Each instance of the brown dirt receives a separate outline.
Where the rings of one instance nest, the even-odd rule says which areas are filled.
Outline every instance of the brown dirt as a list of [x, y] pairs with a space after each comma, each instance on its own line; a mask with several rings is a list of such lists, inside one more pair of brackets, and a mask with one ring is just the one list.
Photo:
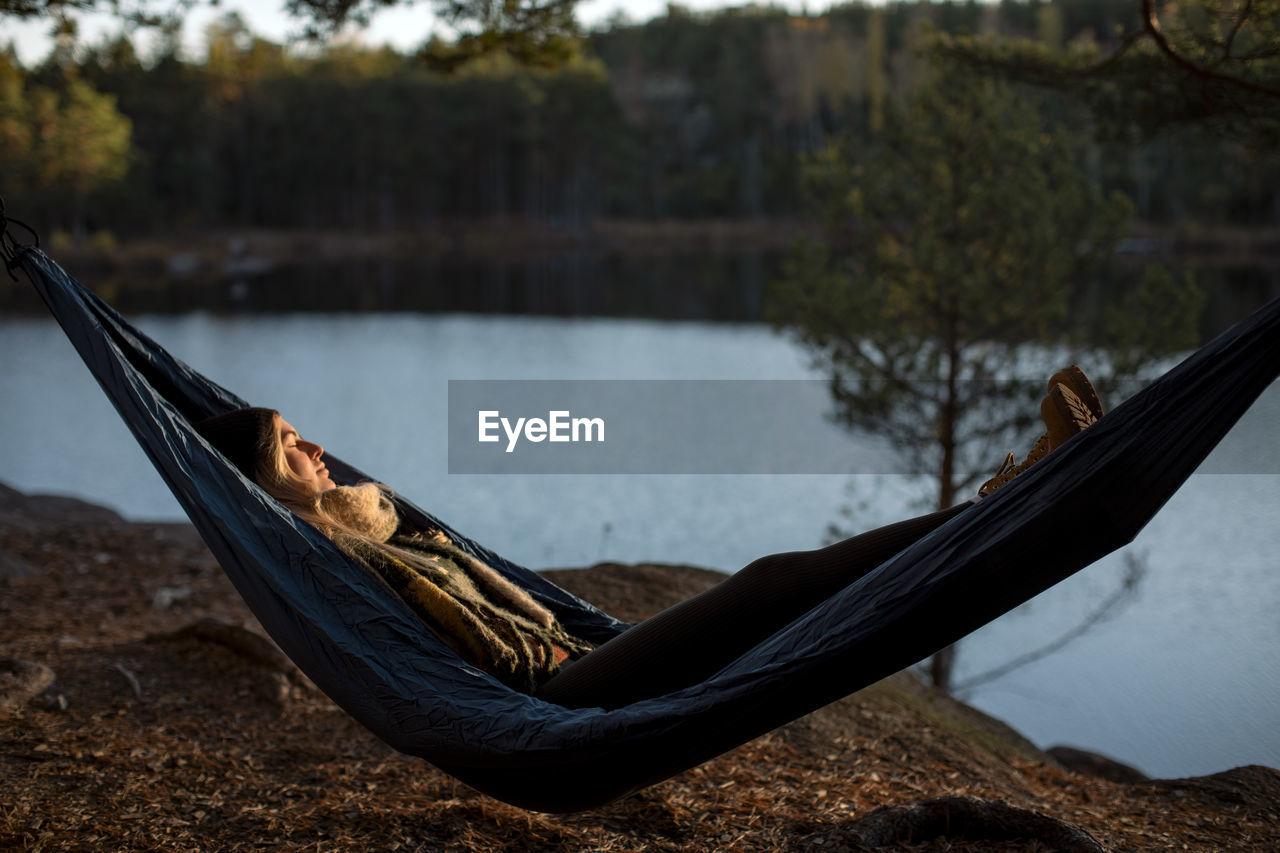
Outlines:
[[[132, 524], [66, 502], [35, 504], [0, 488], [0, 656], [45, 665], [57, 681], [32, 700], [0, 710], [0, 850], [658, 850], [863, 850], [856, 822], [879, 807], [956, 796], [995, 801], [1070, 822], [1115, 850], [1247, 850], [1280, 848], [1280, 772], [1255, 766], [1199, 779], [1125, 785], [1066, 772], [1002, 724], [900, 675], [606, 808], [567, 817], [528, 813], [476, 793], [419, 760], [399, 755], [353, 722], [264, 644], [226, 641], [236, 625], [256, 633], [257, 625], [192, 529], [184, 525]], [[610, 566], [552, 573], [556, 581], [626, 618], [638, 617], [714, 583], [715, 573], [675, 566]], [[1042, 840], [969, 840], [955, 834], [898, 848], [914, 850], [1046, 850]]]

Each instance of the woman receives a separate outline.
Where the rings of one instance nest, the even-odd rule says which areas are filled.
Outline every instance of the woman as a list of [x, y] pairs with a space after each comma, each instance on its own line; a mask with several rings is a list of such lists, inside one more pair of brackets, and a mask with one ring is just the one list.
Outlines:
[[385, 580], [404, 599], [429, 628], [464, 659], [512, 687], [565, 706], [614, 708], [700, 682], [763, 640], [1022, 472], [1103, 414], [1098, 396], [1080, 369], [1073, 366], [1053, 375], [1040, 410], [1048, 428], [1023, 463], [1014, 464], [1012, 454], [974, 498], [951, 508], [873, 530], [817, 550], [776, 554], [758, 559], [714, 587], [664, 611], [596, 647], [568, 634], [549, 611], [490, 567], [458, 548], [440, 531], [403, 530], [385, 487], [371, 483], [340, 487], [330, 478], [320, 445], [303, 439], [275, 410], [257, 408], [240, 409], [199, 423], [196, 428], [247, 476]]

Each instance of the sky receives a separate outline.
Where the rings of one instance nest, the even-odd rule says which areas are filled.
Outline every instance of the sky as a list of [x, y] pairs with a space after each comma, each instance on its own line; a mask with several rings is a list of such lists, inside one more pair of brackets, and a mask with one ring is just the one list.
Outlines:
[[[283, 0], [250, 1], [246, 0], [225, 0], [215, 9], [203, 5], [187, 16], [185, 40], [194, 57], [202, 54], [201, 34], [209, 22], [231, 10], [239, 11], [253, 33], [275, 41], [284, 41], [301, 28], [283, 12]], [[426, 40], [436, 26], [429, 0], [418, 0], [412, 4], [393, 7], [378, 12], [367, 29], [361, 33], [361, 40], [370, 45], [386, 43], [405, 51], [415, 48]], [[603, 23], [621, 12], [630, 20], [640, 22], [663, 14], [667, 6], [666, 0], [580, 0], [578, 7], [579, 22], [588, 27]], [[49, 51], [48, 23], [44, 21], [25, 23], [4, 19], [0, 31], [0, 46], [13, 41], [22, 64], [30, 66], [43, 58]], [[119, 32], [120, 23], [108, 15], [83, 17], [81, 25], [81, 40], [90, 43], [100, 41], [102, 36]], [[748, 0], [681, 0], [680, 5], [698, 11], [745, 5]], [[803, 0], [772, 0], [771, 4], [799, 10], [804, 6]], [[808, 7], [815, 11], [823, 4], [813, 3]]]

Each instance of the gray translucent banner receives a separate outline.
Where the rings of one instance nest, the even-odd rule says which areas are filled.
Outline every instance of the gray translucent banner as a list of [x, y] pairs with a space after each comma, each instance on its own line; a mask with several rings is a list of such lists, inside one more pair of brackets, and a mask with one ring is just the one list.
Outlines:
[[832, 406], [825, 382], [802, 380], [586, 380], [508, 381], [452, 380], [448, 382], [449, 468], [450, 474], [616, 474], [879, 473], [892, 468], [892, 457], [874, 442], [856, 441], [824, 416]]
[[[850, 432], [830, 422], [832, 403], [828, 384], [820, 380], [450, 380], [448, 384], [448, 457], [450, 474], [903, 474], [903, 457], [891, 449], [887, 440]], [[1202, 465], [1198, 473], [1280, 473], [1280, 457], [1269, 426], [1280, 416], [1280, 395], [1274, 385]], [[972, 460], [980, 470], [989, 455], [997, 464], [1007, 450], [1023, 454], [1031, 439], [1009, 435], [1008, 441]], [[1043, 392], [1025, 385], [1022, 398], [1011, 403], [1029, 415], [1028, 429], [1035, 432], [1039, 413], [1025, 401]], [[996, 410], [981, 408], [965, 417], [990, 417]]]

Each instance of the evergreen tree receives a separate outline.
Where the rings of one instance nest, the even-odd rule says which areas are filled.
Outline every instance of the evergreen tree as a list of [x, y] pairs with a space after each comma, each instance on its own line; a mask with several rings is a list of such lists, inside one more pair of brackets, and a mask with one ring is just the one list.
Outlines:
[[114, 97], [97, 91], [85, 80], [71, 78], [58, 90], [33, 83], [22, 75], [10, 57], [0, 57], [0, 139], [5, 151], [5, 184], [12, 199], [22, 198], [27, 209], [43, 204], [64, 214], [47, 217], [49, 221], [64, 220], [80, 243], [86, 234], [86, 202], [91, 193], [125, 176], [132, 152], [130, 120], [118, 111]]
[[1065, 51], [1042, 41], [975, 38], [956, 35], [940, 35], [934, 49], [984, 72], [1071, 93], [1089, 105], [1108, 133], [1124, 137], [1189, 126], [1214, 129], [1228, 137], [1251, 137], [1258, 146], [1274, 146], [1280, 139], [1280, 0], [1187, 0], [1159, 5], [1153, 0], [1128, 0], [1127, 13], [1114, 30], [1082, 30]]
[[[1080, 135], [1046, 126], [1034, 104], [1006, 85], [949, 68], [899, 109], [886, 109], [884, 130], [869, 144], [845, 133], [812, 164], [811, 191], [825, 239], [798, 248], [774, 300], [775, 319], [809, 349], [815, 364], [828, 372], [838, 421], [883, 436], [902, 451], [906, 472], [935, 479], [939, 508], [952, 505], [993, 472], [1015, 435], [1029, 426], [1044, 388], [1042, 377], [1035, 383], [1007, 381], [1040, 345], [1063, 342], [1072, 326], [1071, 305], [1079, 284], [1094, 279], [1120, 239], [1131, 209], [1128, 199], [1096, 189], [1082, 167]], [[1185, 345], [1194, 318], [1183, 316], [1162, 343], [1166, 346]], [[934, 681], [945, 688], [950, 678], [950, 653], [934, 658]], [[1155, 277], [1145, 293], [1168, 283]]]

